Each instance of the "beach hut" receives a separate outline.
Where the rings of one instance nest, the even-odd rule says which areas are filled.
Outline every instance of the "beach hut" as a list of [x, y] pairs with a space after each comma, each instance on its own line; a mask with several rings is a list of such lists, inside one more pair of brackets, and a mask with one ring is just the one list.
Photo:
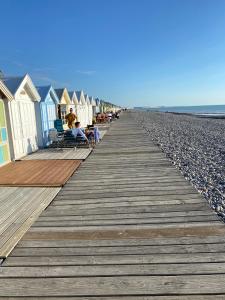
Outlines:
[[31, 79], [27, 73], [25, 76], [19, 77], [4, 77], [1, 79], [13, 96], [13, 100], [8, 102], [8, 108], [9, 114], [11, 135], [12, 139], [12, 143], [10, 143], [10, 153], [12, 159], [19, 159], [24, 156], [38, 149], [37, 125], [36, 123], [35, 106], [40, 100], [40, 96]]
[[78, 100], [78, 106], [77, 110], [78, 120], [81, 124], [81, 127], [85, 127], [87, 126], [86, 119], [86, 103], [84, 95], [84, 93], [81, 89], [81, 91], [76, 91], [76, 95]]
[[55, 91], [51, 85], [47, 85], [49, 86], [41, 86], [37, 87], [38, 92], [41, 98], [40, 104], [36, 106], [36, 117], [38, 125], [37, 124], [38, 132], [38, 139], [39, 147], [45, 147], [49, 145], [50, 143], [49, 134], [49, 130], [54, 128], [54, 122], [57, 118], [57, 109], [59, 102], [58, 96], [55, 92]]
[[70, 97], [68, 92], [66, 88], [63, 88], [59, 89], [54, 89], [57, 95], [59, 100], [58, 109], [58, 118], [63, 120], [63, 125], [64, 129], [67, 129], [66, 121], [65, 118], [66, 116], [69, 112], [71, 105], [72, 105]]
[[74, 113], [77, 115], [78, 115], [78, 106], [79, 104], [76, 93], [75, 91], [71, 91], [69, 92], [68, 92], [70, 97], [71, 103], [70, 108], [72, 108]]
[[87, 95], [85, 95], [86, 104], [86, 106], [87, 104], [86, 109], [87, 125], [92, 125], [93, 121], [93, 117], [92, 104], [92, 97], [90, 97]]
[[103, 100], [100, 100], [100, 106], [99, 104], [100, 108], [100, 112], [102, 113], [105, 113], [106, 112], [106, 108], [105, 103]]
[[94, 118], [96, 117], [96, 102], [94, 98], [93, 97], [89, 97], [90, 102], [92, 107], [92, 121], [93, 119]]
[[96, 114], [99, 113], [100, 113], [100, 102], [99, 98], [95, 98], [96, 108]]
[[9, 135], [10, 133], [8, 128], [9, 128], [10, 123], [9, 118], [9, 114], [7, 110], [9, 101], [13, 100], [13, 96], [1, 80], [0, 81], [0, 167], [6, 164], [11, 161], [9, 146]]
[[88, 118], [89, 114], [89, 96], [86, 94], [84, 95], [85, 99], [85, 122], [86, 126], [89, 125], [89, 116]]

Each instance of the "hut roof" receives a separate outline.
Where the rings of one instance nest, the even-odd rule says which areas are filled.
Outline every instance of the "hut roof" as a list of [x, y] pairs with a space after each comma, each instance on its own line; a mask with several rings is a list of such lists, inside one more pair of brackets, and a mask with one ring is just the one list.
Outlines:
[[46, 85], [48, 86], [40, 86], [36, 87], [40, 96], [41, 96], [41, 101], [45, 101], [46, 97], [47, 97], [49, 93], [50, 95], [57, 104], [59, 101], [58, 97], [55, 91], [51, 85]]
[[1, 79], [1, 80], [5, 85], [14, 97], [21, 86], [25, 86], [27, 84], [30, 94], [35, 101], [40, 101], [40, 96], [29, 75], [27, 74], [23, 75], [25, 76], [6, 76], [2, 78]]

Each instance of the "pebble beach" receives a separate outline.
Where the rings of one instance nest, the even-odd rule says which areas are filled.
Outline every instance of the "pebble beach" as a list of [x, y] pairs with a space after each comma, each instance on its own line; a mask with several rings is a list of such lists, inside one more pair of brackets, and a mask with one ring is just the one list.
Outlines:
[[136, 118], [141, 127], [143, 127], [155, 144], [159, 146], [166, 156], [171, 162], [183, 175], [204, 197], [209, 203], [211, 207], [225, 223], [225, 119], [201, 118], [193, 115], [153, 112], [137, 112]]

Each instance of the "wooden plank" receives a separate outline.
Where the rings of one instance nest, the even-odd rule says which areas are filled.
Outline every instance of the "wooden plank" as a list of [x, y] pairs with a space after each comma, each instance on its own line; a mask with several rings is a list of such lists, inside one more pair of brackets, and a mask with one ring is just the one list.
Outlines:
[[[119, 295], [121, 296], [101, 296], [101, 298], [97, 297], [93, 297], [79, 296], [75, 298], [73, 299], [77, 300], [128, 300], [165, 300], [165, 296], [123, 296]], [[194, 295], [194, 299], [197, 300], [224, 300], [225, 293], [220, 295]], [[40, 296], [42, 297], [26, 297], [26, 299], [31, 300], [29, 299], [36, 300], [38, 299], [43, 300], [47, 300], [51, 299], [64, 300], [72, 299], [74, 298], [68, 297], [62, 297], [58, 296], [50, 297], [52, 296], [44, 297]], [[166, 296], [166, 300], [193, 300], [193, 295], [191, 296], [185, 295], [181, 295], [177, 296], [173, 295], [174, 296]], [[10, 297], [10, 300], [21, 300], [21, 297]], [[4, 299], [8, 299], [6, 298], [4, 297]]]
[[225, 274], [225, 263], [196, 263], [194, 264], [136, 264], [135, 268], [131, 265], [92, 265], [84, 266], [86, 265], [78, 266], [53, 266], [13, 267], [2, 267], [0, 274], [0, 278], [26, 278], [30, 277], [35, 278], [43, 278], [47, 277], [51, 278], [64, 277], [85, 277], [108, 276], [124, 276], [145, 275], [149, 276], [174, 275], [192, 275], [197, 274], [201, 275], [206, 274]]
[[225, 229], [224, 225], [219, 223], [218, 225], [207, 224], [209, 226], [202, 226], [202, 224], [196, 227], [196, 224], [179, 226], [176, 224], [173, 226], [167, 226], [159, 228], [159, 227], [155, 225], [151, 227], [147, 226], [147, 228], [141, 227], [141, 229], [134, 226], [129, 226], [122, 228], [117, 228], [101, 230], [92, 227], [88, 231], [87, 228], [78, 230], [74, 227], [68, 228], [32, 228], [25, 234], [24, 239], [28, 240], [39, 240], [37, 239], [46, 240], [56, 240], [61, 239], [65, 240], [70, 239], [86, 240], [107, 239], [136, 239], [164, 237], [175, 237], [196, 236], [200, 237], [211, 236], [215, 236], [225, 235]]
[[43, 214], [39, 217], [38, 221], [57, 221], [55, 220], [62, 221], [93, 221], [97, 220], [101, 221], [108, 220], [117, 220], [124, 219], [122, 220], [132, 219], [136, 219], [138, 220], [147, 218], [153, 220], [159, 218], [163, 220], [165, 218], [189, 217], [204, 216], [210, 216], [215, 215], [216, 218], [218, 216], [215, 214], [210, 213], [212, 212], [205, 210], [207, 211], [190, 211], [184, 212], [180, 211], [176, 212], [163, 212], [147, 213], [143, 212], [129, 213], [108, 214], [102, 215], [103, 214], [83, 215], [63, 215], [61, 216], [57, 215], [47, 216]]
[[[202, 203], [202, 199], [186, 199], [182, 200], [172, 200], [152, 201], [131, 201], [111, 202], [113, 203], [108, 202], [80, 204], [76, 204], [76, 202], [66, 205], [63, 206], [63, 209], [68, 209], [74, 208], [78, 210], [79, 209], [94, 209], [98, 208], [98, 207], [102, 209], [106, 208], [123, 207], [147, 206], [151, 206], [158, 205], [158, 206], [163, 205], [168, 205], [172, 204], [173, 205], [177, 205], [195, 203]], [[61, 210], [61, 206], [54, 206], [50, 209], [57, 211], [57, 210]]]
[[[210, 226], [221, 228], [221, 222], [219, 221], [205, 221], [197, 223], [198, 222], [190, 222], [182, 224], [180, 223], [176, 223], [154, 224], [128, 224], [103, 225], [101, 226], [102, 230], [107, 230], [111, 231], [115, 230], [119, 232], [127, 230], [128, 228], [131, 230], [135, 230], [154, 229], [158, 228], [159, 230], [162, 229], [169, 229], [178, 228], [179, 225], [182, 229], [191, 228], [195, 228], [199, 226], [208, 228]], [[48, 233], [57, 232], [69, 232], [82, 231], [89, 230], [96, 231], [96, 232], [100, 230], [100, 226], [94, 225], [83, 225], [79, 226], [68, 226], [64, 227], [60, 226], [45, 226], [35, 227], [33, 226], [30, 230], [30, 232], [50, 232]]]
[[33, 227], [66, 227], [95, 226], [104, 226], [115, 225], [113, 226], [120, 225], [127, 225], [150, 224], [163, 224], [191, 222], [195, 222], [197, 223], [213, 221], [218, 222], [218, 220], [217, 216], [210, 215], [210, 216], [181, 217], [165, 218], [156, 218], [150, 219], [152, 220], [142, 218], [138, 219], [137, 218], [133, 219], [125, 219], [127, 220], [122, 219], [114, 220], [116, 219], [108, 220], [94, 220], [78, 221], [70, 220], [72, 221], [66, 220], [64, 221], [60, 220], [56, 220], [46, 221], [40, 220], [36, 221]]
[[141, 265], [150, 264], [178, 264], [182, 263], [186, 264], [193, 263], [224, 263], [225, 259], [225, 253], [217, 253], [215, 256], [215, 253], [192, 253], [190, 256], [190, 253], [183, 253], [169, 254], [164, 254], [135, 255], [93, 255], [89, 256], [80, 254], [75, 256], [36, 256], [16, 257], [10, 256], [4, 261], [3, 266], [9, 266], [13, 267], [18, 266], [54, 266], [83, 265], [133, 265], [133, 269], [138, 264], [143, 264]]
[[209, 208], [207, 204], [203, 202], [204, 203], [200, 203], [173, 205], [159, 205], [143, 206], [133, 206], [106, 208], [99, 210], [101, 209], [81, 209], [79, 210], [73, 207], [68, 208], [70, 209], [64, 209], [62, 206], [61, 208], [57, 210], [53, 209], [53, 207], [50, 207], [47, 211], [43, 212], [43, 215], [49, 216], [56, 215], [54, 216], [71, 215], [99, 215], [128, 213], [141, 213], [152, 212], [150, 213], [156, 212], [160, 213], [161, 212], [175, 212], [187, 210], [191, 210], [191, 211], [195, 210], [202, 211], [209, 210]]
[[41, 248], [42, 247], [46, 248], [59, 247], [90, 247], [95, 246], [93, 247], [110, 246], [131, 246], [136, 245], [134, 246], [167, 245], [190, 245], [197, 244], [201, 245], [208, 244], [221, 244], [225, 243], [225, 237], [221, 236], [207, 236], [203, 237], [195, 236], [190, 236], [190, 237], [162, 238], [161, 237], [157, 238], [135, 239], [123, 239], [125, 240], [118, 239], [106, 240], [102, 239], [96, 240], [81, 240], [75, 239], [65, 240], [61, 239], [51, 240], [29, 240], [23, 239], [18, 242], [17, 248], [30, 248], [37, 247]]
[[175, 245], [169, 246], [165, 245], [161, 246], [144, 246], [146, 245], [138, 246], [118, 246], [110, 247], [112, 246], [90, 247], [68, 247], [34, 248], [17, 248], [13, 250], [11, 256], [23, 257], [34, 256], [65, 256], [80, 255], [82, 252], [82, 255], [126, 255], [135, 255], [158, 254], [165, 253], [163, 254], [195, 253], [219, 253], [223, 252], [225, 248], [225, 244], [206, 244], [202, 245], [197, 244], [191, 245]]
[[196, 293], [199, 294], [216, 294], [225, 293], [225, 286], [220, 282], [223, 282], [224, 274], [214, 274], [212, 275], [203, 275], [187, 276], [183, 275], [177, 276], [138, 276], [98, 277], [65, 278], [21, 278], [17, 279], [1, 278], [0, 285], [0, 296], [75, 296], [86, 296], [127, 295], [128, 291], [130, 295], [158, 295], [162, 294], [173, 295], [183, 295]]

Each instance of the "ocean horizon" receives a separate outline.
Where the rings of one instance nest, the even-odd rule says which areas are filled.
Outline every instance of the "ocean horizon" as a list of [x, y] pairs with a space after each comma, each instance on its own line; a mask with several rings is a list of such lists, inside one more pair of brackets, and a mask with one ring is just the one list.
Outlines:
[[134, 107], [134, 109], [139, 110], [149, 111], [166, 112], [184, 113], [197, 114], [201, 114], [220, 115], [225, 115], [225, 104], [223, 105], [209, 105], [189, 106], [170, 106], [150, 107]]

